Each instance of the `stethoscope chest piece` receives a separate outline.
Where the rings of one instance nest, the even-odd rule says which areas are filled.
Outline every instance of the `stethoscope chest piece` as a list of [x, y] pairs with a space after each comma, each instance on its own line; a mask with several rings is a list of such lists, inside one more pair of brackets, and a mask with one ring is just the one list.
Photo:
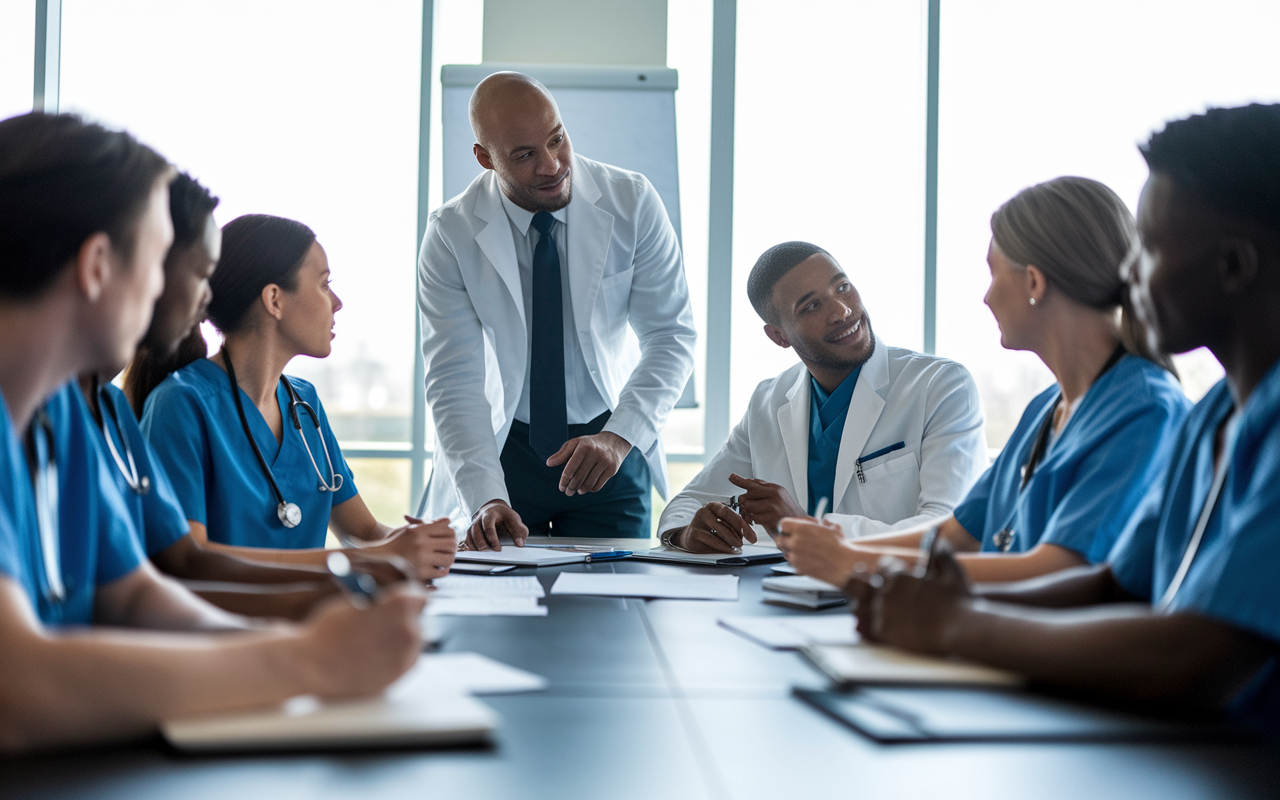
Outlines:
[[280, 502], [277, 507], [277, 515], [282, 524], [287, 528], [293, 528], [300, 524], [302, 520], [302, 513], [300, 507], [294, 503], [290, 502]]

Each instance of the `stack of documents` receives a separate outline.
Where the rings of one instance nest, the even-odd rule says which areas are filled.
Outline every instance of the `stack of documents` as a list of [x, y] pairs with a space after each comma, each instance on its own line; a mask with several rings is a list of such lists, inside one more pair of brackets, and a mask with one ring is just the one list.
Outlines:
[[723, 617], [718, 620], [719, 624], [746, 638], [771, 649], [796, 649], [811, 645], [851, 645], [860, 641], [853, 616], [846, 612], [825, 615], [757, 616], [741, 616]]
[[435, 589], [425, 611], [430, 616], [546, 616], [548, 608], [537, 603], [546, 594], [535, 576], [491, 576], [449, 575], [432, 582]]
[[762, 582], [764, 593], [763, 602], [786, 607], [815, 610], [841, 606], [848, 600], [840, 589], [830, 584], [807, 576], [797, 575], [785, 575], [765, 578]]
[[558, 595], [590, 595], [674, 599], [692, 599], [732, 601], [738, 598], [738, 577], [734, 575], [665, 575], [598, 573], [561, 573], [552, 587], [551, 593]]

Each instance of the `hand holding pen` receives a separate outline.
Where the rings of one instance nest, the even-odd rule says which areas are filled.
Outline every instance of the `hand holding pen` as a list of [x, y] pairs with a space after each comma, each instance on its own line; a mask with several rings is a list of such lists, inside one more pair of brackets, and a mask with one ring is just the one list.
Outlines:
[[883, 568], [865, 578], [855, 575], [846, 583], [845, 592], [858, 599], [854, 612], [858, 619], [858, 629], [865, 638], [920, 652], [945, 653], [948, 634], [957, 615], [973, 598], [965, 575], [944, 537], [933, 527], [921, 540], [921, 553], [914, 567], [908, 570], [902, 563]]

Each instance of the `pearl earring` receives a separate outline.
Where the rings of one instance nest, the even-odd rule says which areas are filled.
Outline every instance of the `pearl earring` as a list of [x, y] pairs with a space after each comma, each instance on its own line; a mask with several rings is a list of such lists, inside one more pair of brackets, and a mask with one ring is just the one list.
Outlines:
[[1036, 299], [1033, 297], [1029, 299], [1029, 303], [1032, 307], [1036, 305]]

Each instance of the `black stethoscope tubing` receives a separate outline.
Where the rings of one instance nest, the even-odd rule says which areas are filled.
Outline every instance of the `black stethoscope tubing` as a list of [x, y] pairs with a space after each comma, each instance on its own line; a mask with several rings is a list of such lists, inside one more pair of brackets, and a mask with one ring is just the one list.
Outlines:
[[[319, 491], [337, 492], [342, 484], [342, 476], [335, 472], [327, 446], [324, 440], [318, 415], [312, 407], [299, 396], [287, 377], [282, 374], [280, 379], [289, 398], [289, 417], [302, 440], [320, 482]], [[285, 499], [253, 435], [247, 419], [233, 365], [225, 346], [222, 353], [233, 396], [244, 432], [278, 502], [276, 515], [287, 529], [295, 527], [303, 520], [300, 507]], [[299, 407], [309, 416], [319, 436], [331, 477], [329, 483], [325, 481], [303, 434], [299, 413]]]

